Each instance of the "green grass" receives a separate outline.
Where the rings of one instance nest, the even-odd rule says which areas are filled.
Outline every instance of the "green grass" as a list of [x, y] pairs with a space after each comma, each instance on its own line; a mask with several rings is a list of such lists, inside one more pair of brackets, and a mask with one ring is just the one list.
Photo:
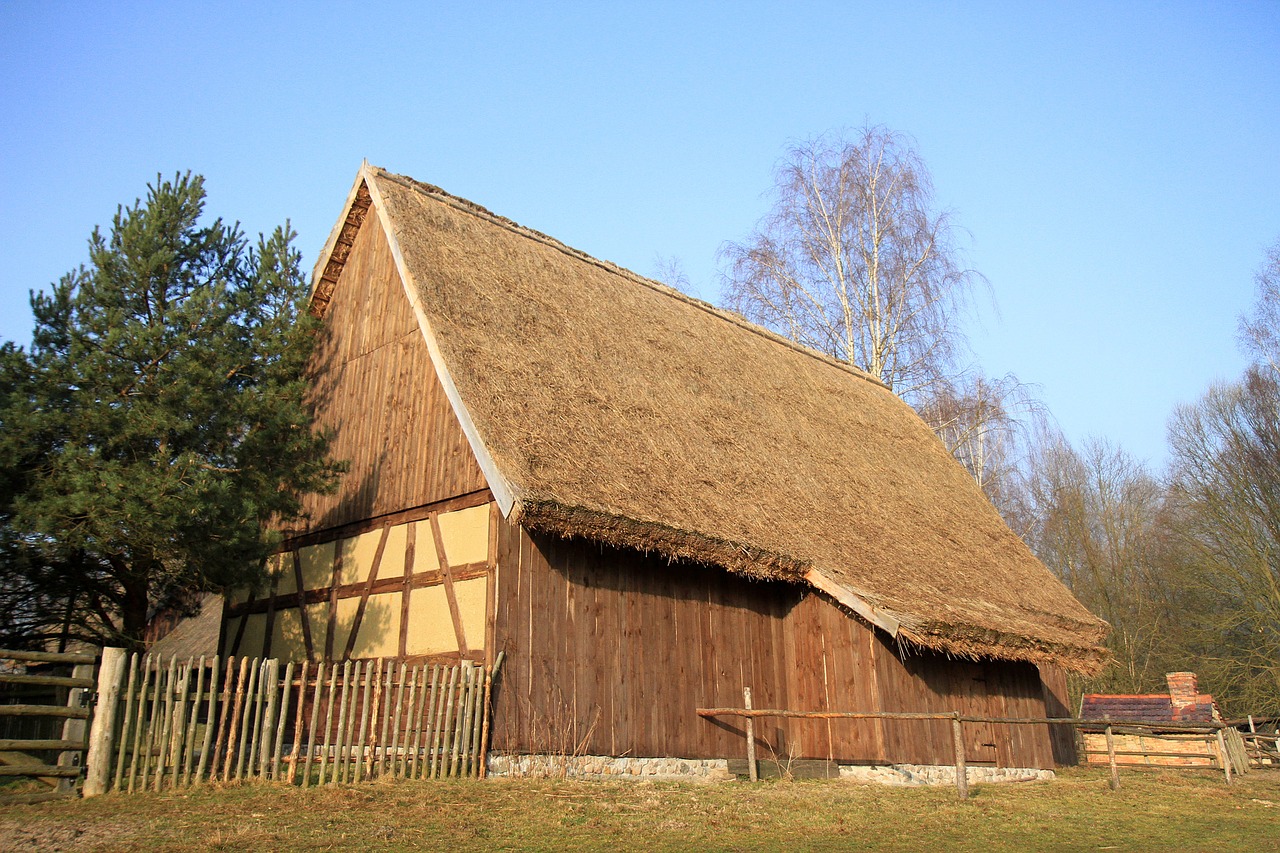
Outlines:
[[1123, 772], [1120, 792], [1109, 792], [1104, 771], [1070, 770], [1053, 782], [977, 786], [971, 800], [960, 802], [951, 788], [894, 788], [825, 781], [715, 784], [525, 780], [394, 782], [306, 790], [265, 784], [202, 788], [161, 794], [122, 795], [0, 809], [0, 850], [385, 850], [446, 849], [454, 851], [499, 849], [562, 850], [782, 850], [971, 851], [1014, 850], [1253, 851], [1280, 850], [1280, 771], [1254, 771], [1228, 788], [1220, 775], [1191, 771]]

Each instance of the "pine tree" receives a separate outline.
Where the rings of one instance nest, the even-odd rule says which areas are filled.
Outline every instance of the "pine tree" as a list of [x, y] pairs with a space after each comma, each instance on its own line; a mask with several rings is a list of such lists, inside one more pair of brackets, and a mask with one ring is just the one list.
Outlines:
[[[32, 294], [35, 328], [30, 355], [7, 346], [0, 390], [0, 473], [10, 497], [0, 502], [3, 547], [16, 556], [6, 564], [35, 592], [21, 617], [42, 625], [28, 629], [53, 635], [69, 624], [78, 639], [137, 647], [153, 608], [192, 601], [194, 593], [260, 583], [264, 559], [278, 540], [278, 526], [299, 516], [301, 495], [331, 488], [341, 467], [327, 459], [327, 438], [313, 431], [304, 374], [316, 327], [305, 309], [306, 285], [288, 224], [251, 246], [238, 225], [201, 224], [205, 198], [203, 178], [187, 174], [149, 184], [146, 199], [118, 209], [107, 237], [96, 228], [89, 240], [89, 263], [65, 275], [49, 292]], [[70, 617], [51, 625], [56, 601]]]

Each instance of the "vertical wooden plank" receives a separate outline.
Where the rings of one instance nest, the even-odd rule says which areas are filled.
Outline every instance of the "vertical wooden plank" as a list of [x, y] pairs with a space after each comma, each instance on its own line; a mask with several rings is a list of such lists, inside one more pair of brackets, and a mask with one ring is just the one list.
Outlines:
[[137, 706], [135, 691], [136, 692], [139, 657], [135, 651], [130, 657], [128, 679], [125, 698], [126, 702], [126, 709], [117, 752], [116, 769], [113, 789], [120, 791], [124, 782], [124, 770], [126, 762], [126, 753], [130, 745], [129, 736]]
[[[209, 782], [219, 777], [219, 762], [224, 756], [227, 748], [230, 731], [229, 717], [234, 721], [234, 716], [230, 713], [237, 670], [235, 664], [237, 659], [233, 656], [228, 656], [225, 672], [223, 677], [224, 681], [219, 718], [217, 728], [217, 737], [214, 751], [209, 758]], [[225, 770], [221, 778], [226, 781]]]
[[262, 704], [266, 704], [260, 715], [259, 735], [257, 751], [256, 774], [259, 779], [266, 779], [274, 749], [274, 738], [278, 705], [279, 686], [279, 661], [273, 658], [264, 661], [259, 694], [263, 699]]
[[438, 708], [432, 739], [431, 762], [431, 778], [439, 778], [442, 774], [442, 755], [446, 741], [444, 733], [449, 710], [452, 706], [454, 687], [457, 674], [457, 667], [449, 667], [448, 672], [448, 681]]
[[293, 742], [288, 761], [289, 767], [287, 778], [288, 784], [293, 785], [297, 775], [297, 769], [303, 741], [306, 735], [304, 728], [304, 714], [305, 710], [309, 661], [304, 659], [301, 663], [298, 681], [297, 704], [293, 735]]
[[133, 794], [138, 779], [139, 761], [144, 751], [143, 742], [145, 734], [145, 724], [144, 720], [147, 715], [147, 700], [151, 674], [150, 657], [143, 657], [141, 665], [142, 673], [142, 680], [139, 692], [132, 749], [132, 757], [128, 777], [128, 792]]
[[[429, 753], [430, 744], [431, 724], [434, 711], [434, 705], [438, 691], [438, 679], [440, 667], [437, 663], [431, 667], [429, 688], [427, 684], [426, 669], [424, 665], [424, 687], [422, 696], [425, 701], [419, 710], [419, 723], [416, 731], [413, 751], [414, 757], [411, 777], [420, 778], [419, 760], [420, 750], [425, 748]], [[425, 772], [428, 756], [423, 756], [421, 767]]]
[[282, 760], [282, 753], [290, 707], [294, 669], [294, 663], [291, 661], [287, 663], [283, 683], [279, 685], [280, 697], [280, 708], [278, 714], [278, 722], [274, 738], [275, 742], [270, 775], [273, 780], [280, 780], [280, 767]]
[[195, 694], [192, 699], [186, 735], [187, 747], [184, 751], [182, 784], [189, 787], [194, 763], [194, 757], [197, 750], [196, 739], [200, 709], [202, 704], [206, 671], [206, 658], [203, 654], [199, 659], [197, 673], [197, 680]]
[[187, 713], [188, 696], [190, 689], [190, 679], [195, 662], [189, 657], [187, 662], [181, 669], [178, 683], [172, 727], [172, 742], [169, 752], [170, 774], [170, 784], [172, 788], [178, 788], [186, 745]]
[[317, 666], [316, 683], [314, 690], [306, 759], [303, 773], [302, 786], [307, 788], [311, 781], [311, 772], [318, 732], [325, 666], [325, 662], [321, 661]]
[[379, 752], [377, 764], [377, 775], [381, 776], [387, 774], [388, 768], [391, 705], [393, 700], [392, 693], [393, 674], [394, 662], [389, 659], [386, 663], [385, 684], [382, 694], [382, 701], [380, 731], [378, 743]]
[[423, 709], [427, 693], [427, 668], [425, 664], [420, 668], [419, 679], [421, 683], [421, 688], [418, 693], [412, 728], [412, 742], [410, 748], [410, 762], [408, 777], [412, 779], [418, 778], [419, 760], [419, 752], [421, 744]]
[[146, 743], [143, 754], [142, 775], [140, 786], [143, 791], [147, 790], [150, 777], [150, 772], [157, 733], [156, 728], [158, 715], [162, 714], [161, 695], [161, 661], [157, 658], [154, 662], [155, 674], [151, 700], [147, 722]]
[[169, 754], [169, 742], [172, 735], [174, 708], [174, 696], [176, 688], [177, 657], [171, 657], [163, 689], [163, 714], [155, 751], [155, 772], [153, 785], [156, 792], [161, 791], [163, 779], [166, 773]]
[[451, 741], [448, 776], [453, 777], [457, 775], [462, 728], [467, 694], [467, 685], [466, 680], [468, 667], [464, 664], [459, 664], [459, 690], [455, 709], [453, 725], [450, 733]]
[[368, 744], [367, 739], [372, 685], [376, 677], [376, 669], [380, 661], [368, 661], [365, 665], [363, 684], [362, 700], [360, 704], [360, 717], [359, 730], [356, 743], [357, 751], [354, 759], [355, 763], [355, 775], [356, 781], [363, 781], [366, 777], [366, 760], [365, 755]]
[[326, 703], [324, 735], [318, 770], [319, 780], [317, 784], [323, 786], [326, 782], [326, 770], [329, 762], [332, 743], [334, 706], [337, 698], [338, 682], [338, 666], [336, 662], [330, 666], [330, 677], [328, 689], [328, 698]]
[[[351, 686], [353, 671], [352, 661], [348, 659], [343, 662], [341, 697], [339, 708], [339, 718], [336, 736], [336, 744], [337, 752], [334, 759], [334, 774], [338, 783], [346, 783], [348, 770], [350, 765], [348, 748], [350, 743], [348, 728], [349, 707], [352, 693]], [[358, 679], [359, 664], [356, 663], [354, 672]]]
[[396, 690], [394, 718], [392, 729], [391, 752], [391, 774], [398, 779], [402, 775], [399, 766], [399, 755], [400, 733], [407, 666], [402, 663], [399, 669], [399, 678]]
[[382, 679], [384, 669], [390, 665], [380, 657], [370, 676], [373, 688], [372, 708], [370, 714], [370, 720], [371, 728], [370, 733], [371, 745], [366, 762], [366, 777], [372, 779], [381, 772], [381, 750], [386, 726], [379, 728], [382, 713], [383, 693]]
[[[206, 728], [194, 780], [197, 784], [202, 780], [207, 766], [211, 778], [214, 772], [214, 762], [210, 752], [216, 727], [217, 700], [219, 685], [219, 657], [215, 655], [212, 659], [209, 684], [208, 707], [206, 717]], [[230, 672], [232, 660], [228, 659], [228, 678]]]
[[[248, 691], [243, 693], [237, 689], [237, 700], [243, 695], [243, 711], [239, 728], [239, 740], [236, 752], [236, 781], [241, 780], [244, 774], [244, 761], [253, 752], [257, 752], [257, 742], [255, 738], [256, 704], [262, 698], [258, 688], [262, 668], [261, 661], [256, 656], [248, 669]], [[252, 772], [252, 760], [250, 760], [250, 772]]]
[[221, 777], [223, 781], [230, 781], [239, 744], [239, 734], [246, 682], [249, 676], [250, 657], [242, 657], [235, 688], [234, 697], [229, 715], [226, 746]]

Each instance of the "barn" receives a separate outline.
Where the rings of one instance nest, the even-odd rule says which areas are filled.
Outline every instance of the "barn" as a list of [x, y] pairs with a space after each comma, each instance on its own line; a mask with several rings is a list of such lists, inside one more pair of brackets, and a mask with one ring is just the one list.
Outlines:
[[[306, 525], [291, 531], [266, 588], [229, 597], [220, 640], [223, 653], [330, 661], [387, 657], [414, 661], [505, 660], [494, 696], [492, 747], [498, 754], [714, 759], [743, 755], [744, 732], [735, 719], [702, 719], [698, 707], [739, 706], [749, 686], [757, 708], [858, 711], [954, 711], [995, 718], [1064, 715], [1063, 671], [1096, 672], [1106, 629], [1038, 562], [914, 411], [869, 375], [788, 341], [734, 315], [579, 251], [429, 185], [365, 164], [359, 173], [316, 268], [311, 308], [324, 322], [312, 369], [312, 403], [349, 469], [337, 493], [308, 498]], [[771, 720], [756, 729], [763, 747], [776, 755], [850, 764], [949, 764], [952, 732], [945, 722], [866, 719], [857, 721]], [[1070, 751], [1043, 726], [965, 724], [968, 761], [997, 767], [1051, 768]]]

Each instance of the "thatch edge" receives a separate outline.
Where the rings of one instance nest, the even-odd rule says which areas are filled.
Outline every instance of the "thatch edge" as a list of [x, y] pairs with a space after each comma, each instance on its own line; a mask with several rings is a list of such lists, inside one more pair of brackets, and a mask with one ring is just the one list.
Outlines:
[[657, 553], [671, 562], [686, 561], [712, 565], [753, 579], [801, 582], [810, 566], [797, 559], [653, 521], [638, 520], [585, 507], [564, 505], [556, 500], [527, 496], [518, 502], [506, 520], [534, 531], [553, 533], [562, 537], [587, 539], [644, 553]]
[[612, 546], [658, 554], [670, 561], [688, 561], [712, 565], [739, 575], [760, 580], [774, 580], [808, 585], [896, 640], [904, 649], [921, 648], [968, 660], [989, 658], [1053, 664], [1084, 675], [1096, 675], [1109, 659], [1105, 650], [1099, 645], [1079, 646], [1054, 643], [1041, 639], [958, 623], [921, 622], [911, 616], [880, 609], [862, 596], [808, 564], [785, 555], [764, 552], [749, 546], [676, 528], [657, 522], [637, 520], [585, 507], [565, 505], [555, 500], [526, 497], [516, 503], [506, 521], [535, 531], [605, 543]]
[[927, 625], [901, 629], [897, 640], [905, 648], [918, 647], [961, 659], [976, 660], [987, 658], [1024, 661], [1038, 665], [1052, 664], [1087, 677], [1097, 676], [1110, 659], [1110, 654], [1099, 644], [1088, 646], [1071, 646], [1044, 641], [1022, 635], [1017, 635], [964, 625], [931, 623]]

